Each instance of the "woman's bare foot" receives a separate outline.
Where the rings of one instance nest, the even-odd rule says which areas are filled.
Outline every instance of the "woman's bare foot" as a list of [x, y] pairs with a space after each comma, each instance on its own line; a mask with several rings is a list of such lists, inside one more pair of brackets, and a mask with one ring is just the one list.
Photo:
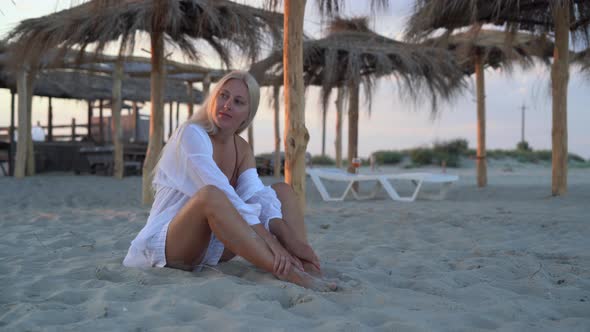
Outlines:
[[291, 282], [300, 286], [317, 291], [324, 292], [335, 291], [339, 288], [337, 284], [333, 282], [329, 282], [313, 276], [306, 272], [293, 268], [290, 274], [285, 278], [279, 278], [279, 279]]

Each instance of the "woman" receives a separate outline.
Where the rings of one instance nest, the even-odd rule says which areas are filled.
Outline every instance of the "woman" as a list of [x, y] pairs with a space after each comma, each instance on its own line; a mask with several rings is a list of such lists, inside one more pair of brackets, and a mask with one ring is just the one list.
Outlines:
[[297, 208], [297, 200], [292, 188], [283, 182], [266, 188], [258, 177], [252, 149], [238, 134], [248, 127], [257, 111], [260, 93], [258, 84], [248, 72], [235, 71], [223, 76], [199, 111], [175, 131], [168, 142], [155, 169], [153, 184], [156, 195], [147, 223], [134, 240], [123, 263], [127, 266], [138, 267], [168, 267], [186, 270], [200, 269], [204, 264], [211, 265], [232, 259], [236, 254], [280, 278], [308, 288], [327, 290], [334, 287], [309, 274], [317, 275], [321, 273], [319, 260], [307, 241], [303, 216]]

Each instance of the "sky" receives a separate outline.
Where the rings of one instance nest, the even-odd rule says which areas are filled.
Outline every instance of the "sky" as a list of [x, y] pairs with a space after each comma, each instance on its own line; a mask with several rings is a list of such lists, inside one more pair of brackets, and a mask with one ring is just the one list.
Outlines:
[[[435, 142], [460, 138], [467, 139], [470, 148], [476, 148], [476, 110], [474, 80], [473, 76], [469, 80], [469, 88], [460, 96], [451, 102], [441, 104], [433, 116], [428, 99], [417, 104], [400, 96], [395, 81], [384, 79], [379, 81], [373, 97], [373, 104], [370, 112], [361, 92], [358, 147], [360, 157], [366, 157], [376, 150], [396, 150], [431, 145]], [[488, 149], [513, 149], [521, 138], [521, 107], [525, 104], [525, 139], [534, 150], [551, 150], [551, 108], [550, 71], [544, 64], [525, 71], [517, 69], [509, 74], [500, 70], [486, 69], [486, 140]], [[586, 128], [590, 121], [590, 77], [579, 73], [577, 68], [571, 67], [568, 97], [568, 144], [570, 153], [575, 153], [590, 160], [590, 131]], [[68, 8], [75, 0], [5, 0], [0, 3], [0, 39], [21, 20], [46, 15], [58, 10]], [[371, 27], [379, 33], [392, 38], [401, 39], [405, 22], [412, 9], [412, 0], [392, 0], [388, 9], [379, 11], [371, 16]], [[273, 112], [269, 104], [270, 92], [263, 88], [260, 107], [254, 123], [254, 145], [255, 153], [271, 152], [274, 148]], [[310, 87], [306, 93], [306, 125], [310, 134], [308, 150], [312, 155], [320, 154], [322, 131], [319, 89]], [[70, 124], [72, 117], [77, 117], [77, 123], [86, 123], [86, 102], [53, 100], [54, 124]], [[315, 0], [307, 0], [304, 30], [308, 34], [318, 38], [322, 36], [322, 19], [318, 13]], [[326, 141], [326, 153], [334, 158], [335, 122], [335, 107], [328, 110]], [[355, 1], [347, 0], [345, 6], [343, 16], [372, 15], [367, 1]], [[40, 121], [43, 126], [47, 121], [47, 98], [35, 97], [33, 103], [33, 122]], [[0, 127], [9, 125], [9, 113], [10, 97], [8, 90], [0, 89]], [[216, 68], [221, 64], [215, 56], [205, 56], [200, 64]], [[347, 152], [347, 124], [345, 116], [343, 154]], [[187, 113], [186, 107], [181, 105], [181, 118], [185, 118]], [[284, 113], [281, 108], [281, 133], [284, 127]], [[260, 0], [242, 1], [254, 5], [261, 4]], [[149, 103], [141, 111], [149, 115]], [[185, 60], [181, 55], [175, 54], [174, 60]]]

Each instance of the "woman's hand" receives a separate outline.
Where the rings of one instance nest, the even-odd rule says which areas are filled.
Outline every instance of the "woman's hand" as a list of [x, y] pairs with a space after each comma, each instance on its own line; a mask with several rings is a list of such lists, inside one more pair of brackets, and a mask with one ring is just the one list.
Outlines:
[[285, 247], [291, 254], [295, 256], [301, 260], [310, 262], [313, 265], [319, 270], [321, 270], [320, 263], [319, 259], [313, 250], [310, 245], [293, 237], [287, 237], [283, 243]]
[[273, 266], [273, 274], [280, 276], [285, 276], [289, 274], [293, 266], [303, 271], [303, 265], [301, 261], [289, 253], [284, 247], [271, 233], [266, 230], [262, 224], [252, 225], [252, 229], [262, 238], [274, 257]]
[[290, 254], [288, 250], [287, 250], [273, 237], [266, 242], [269, 248], [274, 256], [273, 269], [274, 273], [280, 276], [285, 276], [291, 272], [291, 268], [295, 267], [296, 268], [303, 271], [303, 265], [299, 259]]

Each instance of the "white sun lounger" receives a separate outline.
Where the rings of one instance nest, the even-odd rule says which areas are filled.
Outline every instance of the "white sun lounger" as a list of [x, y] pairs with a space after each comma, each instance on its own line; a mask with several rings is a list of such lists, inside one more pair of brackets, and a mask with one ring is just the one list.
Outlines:
[[[437, 195], [421, 195], [422, 197], [439, 200], [444, 198], [451, 184], [459, 179], [457, 175], [429, 173], [410, 173], [388, 174], [377, 173], [373, 174], [354, 174], [348, 173], [340, 169], [326, 168], [307, 168], [306, 171], [319, 192], [324, 201], [342, 201], [347, 196], [349, 192], [353, 194], [354, 198], [358, 200], [374, 198], [382, 187], [393, 201], [412, 202], [417, 198], [424, 183], [433, 183], [442, 185], [440, 191]], [[321, 179], [328, 180], [346, 182], [346, 187], [342, 195], [337, 197], [330, 195]], [[410, 180], [415, 187], [413, 193], [409, 196], [401, 196], [395, 189], [391, 181], [394, 180]], [[368, 195], [362, 195], [354, 189], [353, 184], [362, 181], [372, 181], [376, 184]]]

